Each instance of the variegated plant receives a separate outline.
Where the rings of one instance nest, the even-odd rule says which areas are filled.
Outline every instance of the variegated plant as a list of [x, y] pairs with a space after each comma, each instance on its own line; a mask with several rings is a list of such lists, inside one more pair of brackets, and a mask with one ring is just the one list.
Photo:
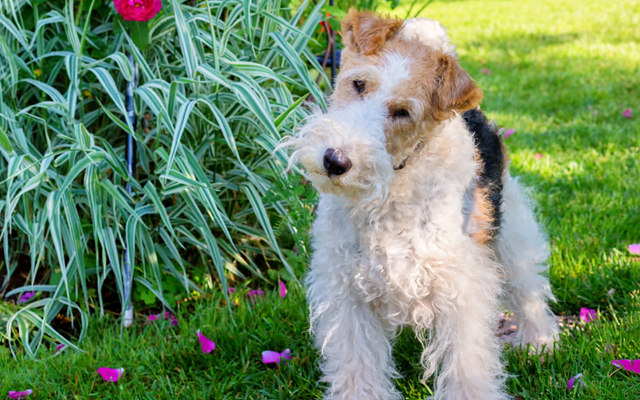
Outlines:
[[[148, 287], [167, 308], [171, 308], [163, 295], [162, 274], [174, 275], [188, 292], [202, 289], [190, 279], [197, 271], [210, 270], [214, 285], [226, 293], [227, 275], [264, 277], [255, 257], [288, 266], [271, 223], [289, 228], [300, 250], [305, 248], [303, 231], [310, 216], [292, 217], [288, 210], [306, 210], [292, 184], [295, 177], [282, 175], [287, 155], [274, 149], [282, 136], [288, 134], [307, 113], [300, 105], [308, 93], [323, 107], [323, 95], [308, 69], [308, 65], [324, 74], [306, 45], [320, 21], [322, 1], [315, 5], [307, 0], [294, 9], [284, 9], [282, 0], [248, 0], [170, 1], [150, 23], [150, 45], [144, 52], [136, 48], [119, 22], [109, 1], [52, 1], [31, 5], [19, 0], [0, 0], [0, 220], [2, 248], [0, 299], [32, 290], [41, 293], [24, 307], [1, 306], [0, 319], [5, 325], [3, 336], [14, 346], [19, 338], [28, 354], [35, 357], [44, 338], [75, 346], [49, 325], [59, 312], [80, 318], [83, 333], [87, 325], [89, 312], [103, 313], [103, 286], [113, 287], [125, 307], [124, 248], [134, 269], [134, 284]], [[124, 87], [139, 72], [139, 83], [134, 97], [139, 123], [135, 127], [125, 114]], [[123, 162], [126, 133], [134, 135], [137, 145], [138, 173], [130, 177]], [[6, 293], [6, 284], [19, 263], [31, 263], [28, 284]], [[125, 54], [131, 52], [140, 70], [133, 71]], [[95, 293], [99, 303], [90, 305], [90, 292]], [[133, 197], [124, 190], [125, 182], [133, 187]], [[56, 275], [60, 279], [35, 279], [44, 275]]]

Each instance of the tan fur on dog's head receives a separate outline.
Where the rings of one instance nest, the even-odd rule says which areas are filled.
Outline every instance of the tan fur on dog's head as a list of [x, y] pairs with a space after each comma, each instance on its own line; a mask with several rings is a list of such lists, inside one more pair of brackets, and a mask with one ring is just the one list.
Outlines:
[[377, 64], [381, 54], [389, 53], [395, 51], [415, 59], [411, 66], [414, 77], [412, 86], [425, 90], [433, 108], [432, 113], [434, 118], [438, 120], [448, 119], [454, 111], [460, 113], [475, 107], [482, 100], [483, 94], [470, 77], [462, 68], [456, 58], [421, 43], [417, 40], [408, 40], [400, 34], [403, 27], [403, 21], [380, 14], [376, 15], [368, 11], [359, 12], [352, 7], [342, 22], [342, 41], [347, 50], [344, 55], [342, 70], [348, 69], [356, 64]]
[[[482, 97], [482, 92], [459, 64], [455, 56], [444, 53], [442, 46], [434, 47], [423, 42], [418, 35], [403, 34], [404, 21], [397, 19], [351, 9], [342, 22], [343, 49], [340, 70], [333, 95], [331, 106], [327, 113], [316, 113], [294, 139], [287, 143], [296, 150], [292, 159], [301, 163], [318, 189], [323, 192], [342, 193], [354, 197], [367, 196], [372, 193], [383, 193], [395, 176], [394, 172], [404, 168], [410, 157], [423, 144], [427, 145], [437, 127], [454, 116], [477, 106]], [[325, 157], [327, 151], [332, 155], [338, 154], [348, 167], [342, 168], [340, 173], [332, 173], [332, 160]]]

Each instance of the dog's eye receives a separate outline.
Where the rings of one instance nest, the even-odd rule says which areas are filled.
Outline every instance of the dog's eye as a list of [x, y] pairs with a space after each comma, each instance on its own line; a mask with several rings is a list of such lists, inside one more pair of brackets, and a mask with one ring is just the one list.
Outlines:
[[404, 118], [409, 117], [409, 112], [405, 109], [395, 109], [392, 114], [392, 118]]
[[354, 87], [358, 93], [363, 93], [363, 92], [365, 89], [365, 82], [361, 80], [360, 80], [353, 81], [353, 83]]

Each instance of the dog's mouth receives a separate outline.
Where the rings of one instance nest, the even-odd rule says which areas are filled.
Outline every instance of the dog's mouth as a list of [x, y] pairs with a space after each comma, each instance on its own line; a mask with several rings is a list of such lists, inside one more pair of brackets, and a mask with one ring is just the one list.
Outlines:
[[394, 170], [402, 170], [406, 165], [410, 158], [416, 154], [421, 147], [423, 143], [423, 140], [419, 140], [417, 144], [414, 147], [413, 151], [403, 159], [401, 163], [396, 166], [393, 167]]

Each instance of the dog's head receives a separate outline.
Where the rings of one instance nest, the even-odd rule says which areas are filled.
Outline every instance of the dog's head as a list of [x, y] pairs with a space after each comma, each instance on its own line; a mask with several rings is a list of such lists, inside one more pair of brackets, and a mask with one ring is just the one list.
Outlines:
[[433, 38], [425, 37], [434, 29], [418, 30], [413, 23], [410, 29], [405, 28], [403, 21], [352, 9], [342, 22], [342, 40], [345, 47], [342, 53], [341, 70], [337, 78], [331, 106], [327, 113], [315, 113], [297, 135], [287, 143], [295, 149], [291, 161], [302, 164], [318, 191], [362, 199], [385, 195], [390, 182], [420, 145], [429, 139], [429, 134], [437, 125], [457, 114], [476, 107], [482, 97], [482, 92], [459, 64], [452, 47], [447, 42], [442, 46], [433, 46]]

